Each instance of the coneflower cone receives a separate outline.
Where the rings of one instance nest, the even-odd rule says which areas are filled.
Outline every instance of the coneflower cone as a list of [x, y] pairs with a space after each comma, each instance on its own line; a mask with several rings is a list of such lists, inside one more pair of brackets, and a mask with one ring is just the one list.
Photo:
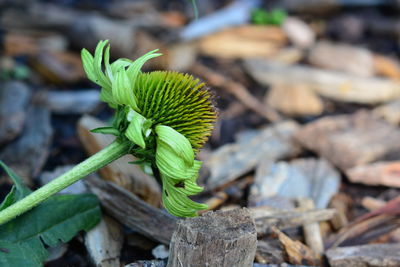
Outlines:
[[138, 158], [144, 169], [153, 170], [159, 173], [163, 186], [162, 200], [165, 207], [171, 214], [182, 217], [196, 216], [198, 210], [207, 209], [206, 205], [193, 202], [188, 196], [196, 194], [204, 190], [196, 182], [201, 165], [200, 161], [195, 160], [195, 153], [204, 145], [211, 133], [216, 116], [211, 94], [199, 80], [190, 75], [171, 71], [156, 71], [143, 73], [139, 70], [147, 60], [160, 55], [152, 51], [134, 61], [126, 59], [121, 59], [109, 64], [109, 46], [104, 50], [108, 42], [102, 40], [97, 46], [94, 57], [86, 50], [82, 50], [83, 65], [89, 79], [98, 84], [102, 87], [101, 98], [116, 110], [116, 116], [112, 127], [97, 130], [97, 132], [112, 133], [118, 136], [118, 138], [132, 142], [131, 153]]

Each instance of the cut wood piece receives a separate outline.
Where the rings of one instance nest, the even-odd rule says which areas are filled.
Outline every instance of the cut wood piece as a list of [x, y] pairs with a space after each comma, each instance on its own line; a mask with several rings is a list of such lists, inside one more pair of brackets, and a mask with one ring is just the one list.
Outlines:
[[286, 115], [291, 116], [299, 116], [318, 115], [322, 113], [323, 109], [323, 104], [321, 99], [317, 96], [315, 92], [302, 85], [280, 85], [276, 86], [273, 86], [269, 92], [266, 99], [267, 104]]
[[211, 190], [224, 185], [236, 179], [255, 168], [256, 165], [263, 159], [267, 158], [273, 160], [285, 157], [296, 155], [299, 151], [297, 146], [291, 142], [293, 134], [299, 127], [294, 121], [286, 121], [285, 122], [277, 123], [260, 131], [251, 131], [243, 133], [238, 137], [238, 141], [233, 144], [228, 144], [216, 150], [205, 159], [204, 165], [211, 173], [207, 181], [207, 189]]
[[376, 73], [389, 78], [393, 79], [400, 80], [400, 63], [394, 59], [393, 58], [382, 55], [374, 55], [373, 59], [375, 71]]
[[21, 132], [25, 123], [26, 114], [31, 94], [30, 90], [24, 83], [20, 82], [8, 82], [0, 86], [0, 146], [12, 140], [18, 136]]
[[326, 221], [331, 219], [335, 213], [335, 210], [331, 209], [317, 209], [305, 211], [297, 210], [275, 211], [270, 211], [272, 210], [262, 212], [258, 209], [262, 208], [260, 207], [256, 208], [249, 208], [252, 215], [255, 220], [257, 232], [260, 236], [271, 232], [271, 227], [275, 226], [281, 229], [286, 229], [300, 226], [304, 224], [308, 224], [316, 222]]
[[291, 43], [296, 46], [302, 48], [307, 48], [311, 47], [314, 43], [316, 38], [316, 34], [315, 33], [311, 27], [303, 21], [297, 18], [291, 17], [287, 18], [286, 18], [282, 26], [283, 30], [286, 34]]
[[[127, 155], [111, 163], [99, 170], [99, 173], [103, 179], [112, 181], [138, 196], [140, 198], [152, 205], [158, 207], [161, 199], [161, 190], [159, 185], [154, 178], [144, 173], [138, 165], [130, 164], [128, 163], [136, 160], [133, 156]], [[89, 131], [93, 129], [106, 126], [104, 123], [93, 117], [86, 115], [81, 118], [78, 123], [78, 131], [79, 137], [82, 143], [89, 155], [93, 154], [105, 147], [113, 141], [114, 137], [110, 135], [98, 134]]]
[[326, 253], [330, 266], [334, 267], [355, 266], [359, 267], [380, 266], [384, 266], [391, 267], [400, 266], [400, 244], [371, 244], [369, 245], [358, 246], [344, 247], [336, 248], [328, 250]]
[[208, 212], [199, 217], [182, 220], [178, 222], [170, 244], [170, 255], [167, 267], [179, 267], [183, 266], [192, 267], [215, 266], [228, 267], [250, 267], [253, 263], [257, 246], [257, 236], [254, 221], [247, 209], [237, 209], [228, 211]]
[[313, 46], [309, 55], [308, 60], [311, 64], [321, 68], [342, 71], [365, 77], [369, 77], [373, 76], [375, 72], [374, 65], [373, 54], [368, 50], [364, 48], [343, 44], [337, 44], [326, 41], [322, 41]]
[[28, 109], [27, 113], [26, 122], [20, 137], [7, 145], [0, 154], [0, 159], [2, 160], [20, 176], [21, 176], [28, 185], [31, 185], [32, 181], [31, 179], [39, 174], [46, 161], [49, 154], [49, 150], [52, 139], [53, 132], [50, 121], [50, 113], [48, 109], [42, 106], [34, 105]]
[[377, 107], [373, 111], [374, 114], [384, 119], [390, 123], [396, 126], [400, 125], [400, 100], [395, 100], [393, 101]]
[[360, 183], [368, 185], [379, 185], [400, 188], [400, 161], [393, 161], [391, 162], [378, 162], [367, 165], [356, 166], [347, 170], [346, 174], [350, 181], [356, 183]]
[[215, 57], [230, 58], [268, 57], [274, 55], [279, 49], [282, 46], [286, 43], [286, 37], [282, 30], [278, 27], [254, 25], [246, 25], [227, 29], [207, 36], [206, 36], [199, 40], [199, 49], [202, 54]]
[[112, 219], [104, 216], [98, 225], [85, 234], [85, 245], [91, 259], [95, 266], [100, 267], [109, 267], [120, 266], [120, 260], [119, 260], [123, 243], [124, 238], [122, 228], [120, 224]]
[[400, 97], [400, 82], [382, 78], [367, 78], [336, 71], [331, 71], [298, 65], [288, 65], [262, 59], [245, 59], [245, 66], [248, 73], [257, 81], [261, 84], [269, 86], [272, 85], [296, 85], [301, 84], [323, 96], [334, 100], [346, 102], [352, 102], [366, 104], [374, 104], [389, 101]]
[[158, 241], [163, 244], [169, 244], [177, 219], [177, 218], [150, 205], [123, 188], [113, 183], [102, 180], [94, 177], [90, 177], [84, 181], [90, 186], [90, 190], [98, 196], [103, 207], [107, 213], [116, 219], [121, 223], [133, 229], [152, 240]]
[[42, 100], [51, 111], [56, 114], [80, 114], [93, 112], [100, 104], [100, 94], [99, 90], [91, 89], [93, 90], [67, 91], [50, 91], [46, 92], [41, 95]]
[[[337, 193], [340, 183], [340, 176], [330, 163], [323, 159], [301, 159], [295, 160], [289, 163], [285, 162], [279, 162], [275, 163], [268, 159], [261, 162], [256, 169], [255, 182], [250, 188], [249, 201], [249, 206], [259, 206], [266, 205], [270, 198], [277, 196], [292, 198], [305, 197], [312, 198], [317, 208], [326, 208], [332, 196]], [[296, 184], [296, 186], [291, 185]]]
[[[303, 231], [306, 245], [307, 245], [315, 252], [319, 254], [320, 254], [324, 251], [324, 247], [320, 228], [319, 223], [311, 223], [309, 224], [304, 224], [303, 227]], [[302, 209], [307, 210], [314, 209], [315, 207], [313, 200], [309, 198], [299, 198], [298, 201], [299, 208]]]
[[343, 170], [346, 170], [355, 166], [365, 164], [385, 158], [395, 157], [398, 153], [400, 149], [400, 130], [393, 126], [365, 111], [361, 111], [351, 115], [342, 115], [323, 118], [308, 124], [296, 133], [296, 137], [302, 145], [322, 156]]
[[283, 233], [277, 228], [273, 227], [272, 229], [273, 233], [277, 236], [281, 244], [284, 249], [288, 262], [296, 265], [305, 264], [313, 266], [318, 266], [321, 262], [321, 256], [299, 241], [295, 241], [293, 240]]

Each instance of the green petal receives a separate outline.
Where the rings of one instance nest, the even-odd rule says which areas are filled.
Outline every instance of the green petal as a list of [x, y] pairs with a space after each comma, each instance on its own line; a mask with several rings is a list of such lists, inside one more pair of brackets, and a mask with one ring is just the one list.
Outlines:
[[87, 76], [91, 81], [96, 83], [96, 77], [95, 75], [93, 66], [94, 60], [93, 56], [85, 49], [82, 49], [81, 53], [81, 57], [83, 65], [84, 70]]
[[158, 140], [162, 141], [169, 145], [179, 157], [183, 158], [188, 165], [192, 165], [194, 161], [194, 153], [191, 145], [189, 141], [186, 137], [175, 130], [171, 127], [162, 125], [159, 125], [154, 129], [158, 136]]
[[103, 52], [104, 48], [107, 44], [109, 40], [104, 40], [106, 41], [100, 41], [97, 46], [95, 50], [94, 63], [93, 67], [96, 78], [96, 83], [103, 87], [107, 89], [111, 89], [111, 83], [110, 81], [103, 72], [102, 70], [102, 66]]
[[127, 73], [131, 80], [131, 84], [135, 85], [136, 79], [138, 74], [139, 74], [142, 67], [149, 59], [157, 57], [163, 55], [160, 53], [154, 53], [158, 51], [158, 49], [156, 49], [154, 50], [149, 52], [135, 60], [128, 68], [127, 71]]
[[145, 118], [141, 115], [135, 111], [131, 110], [128, 115], [129, 117], [130, 123], [128, 127], [125, 132], [126, 137], [134, 143], [140, 146], [141, 148], [145, 148], [145, 142], [142, 129]]
[[176, 177], [178, 179], [191, 179], [195, 175], [196, 175], [199, 169], [196, 165], [188, 165], [183, 158], [176, 154], [176, 152], [167, 144], [161, 140], [157, 140], [156, 159], [156, 164], [162, 174], [172, 177]]
[[114, 78], [114, 80], [112, 84], [112, 94], [114, 99], [116, 103], [123, 105], [127, 105], [131, 107], [133, 109], [137, 110], [137, 101], [132, 88], [130, 81], [124, 68], [121, 68], [116, 74]]

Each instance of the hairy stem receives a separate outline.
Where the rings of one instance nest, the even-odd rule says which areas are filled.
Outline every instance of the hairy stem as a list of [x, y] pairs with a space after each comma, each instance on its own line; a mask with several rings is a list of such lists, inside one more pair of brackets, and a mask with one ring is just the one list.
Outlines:
[[74, 167], [70, 170], [27, 196], [19, 201], [0, 212], [0, 225], [5, 223], [31, 209], [50, 197], [51, 196], [65, 188], [117, 159], [129, 152], [130, 144], [129, 142], [123, 142], [116, 140], [105, 148]]

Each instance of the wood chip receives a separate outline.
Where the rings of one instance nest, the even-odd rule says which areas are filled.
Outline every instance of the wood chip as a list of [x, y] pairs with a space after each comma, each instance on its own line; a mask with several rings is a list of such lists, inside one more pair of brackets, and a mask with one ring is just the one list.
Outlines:
[[373, 58], [374, 65], [375, 71], [376, 73], [389, 78], [397, 80], [400, 80], [400, 63], [392, 58], [390, 57], [385, 56], [381, 55], [374, 55]]
[[215, 57], [230, 58], [240, 58], [263, 57], [273, 56], [286, 41], [286, 36], [279, 27], [252, 25], [246, 25], [227, 29], [207, 36], [206, 36], [199, 40], [199, 49], [202, 54]]
[[368, 50], [364, 48], [343, 44], [337, 44], [326, 41], [322, 41], [313, 46], [309, 55], [308, 60], [311, 64], [322, 68], [347, 72], [356, 75], [367, 77], [373, 76], [375, 72], [374, 65], [373, 54]]
[[0, 86], [0, 145], [3, 145], [17, 137], [21, 132], [25, 123], [26, 113], [31, 94], [30, 90], [24, 83], [20, 82], [9, 82]]
[[120, 266], [120, 260], [119, 260], [123, 243], [124, 238], [122, 228], [120, 224], [112, 219], [104, 216], [103, 217], [99, 224], [98, 224], [85, 235], [85, 245], [88, 251], [90, 257], [95, 266], [100, 267], [109, 267]]
[[279, 264], [285, 262], [284, 256], [284, 252], [281, 247], [279, 241], [271, 238], [272, 239], [264, 240], [258, 240], [257, 247], [256, 257], [256, 261], [259, 263], [266, 264]]
[[359, 267], [380, 266], [384, 266], [391, 267], [400, 266], [400, 244], [372, 244], [370, 245], [356, 246], [348, 247], [344, 247], [336, 248], [328, 250], [326, 254], [329, 262], [330, 266], [335, 267], [354, 266]]
[[267, 158], [273, 160], [297, 154], [298, 150], [297, 146], [291, 142], [292, 134], [298, 129], [298, 125], [291, 121], [288, 121], [275, 124], [260, 131], [252, 131], [242, 134], [237, 143], [225, 145], [218, 149], [208, 156], [204, 163], [204, 167], [210, 171], [210, 176], [207, 181], [207, 189], [211, 190], [224, 185], [236, 179], [255, 168], [256, 165], [263, 159]]
[[382, 78], [367, 78], [336, 71], [330, 71], [299, 65], [288, 65], [262, 59], [246, 59], [244, 62], [248, 73], [257, 81], [261, 84], [269, 86], [272, 85], [302, 85], [317, 92], [320, 95], [338, 101], [359, 103], [366, 104], [373, 104], [387, 102], [396, 99], [400, 96], [400, 82]]
[[314, 44], [316, 37], [315, 33], [314, 32], [308, 24], [307, 24], [303, 21], [297, 18], [291, 17], [287, 18], [286, 18], [282, 26], [283, 30], [286, 34], [291, 43], [301, 48], [308, 48]]
[[373, 111], [374, 114], [384, 119], [388, 122], [396, 126], [400, 125], [400, 100], [394, 100], [394, 101], [384, 104], [375, 108]]
[[356, 183], [360, 183], [368, 185], [380, 185], [400, 188], [400, 161], [394, 161], [392, 162], [378, 162], [367, 165], [356, 166], [347, 170], [346, 174], [350, 181]]
[[[266, 205], [269, 199], [276, 196], [279, 196], [291, 198], [306, 197], [312, 198], [315, 203], [317, 208], [326, 208], [332, 196], [339, 190], [340, 180], [340, 174], [332, 167], [330, 163], [322, 159], [313, 159], [298, 159], [289, 163], [285, 162], [279, 162], [275, 163], [267, 159], [262, 161], [258, 166], [256, 170], [255, 183], [250, 187], [249, 202], [249, 206], [255, 206]], [[297, 186], [290, 186], [296, 182]]]
[[394, 154], [400, 150], [400, 143], [396, 141], [400, 139], [400, 131], [393, 126], [377, 118], [368, 112], [363, 111], [352, 115], [342, 115], [322, 118], [303, 127], [300, 131], [296, 133], [296, 137], [302, 145], [311, 150], [324, 157], [343, 170], [346, 170], [352, 167], [372, 162], [390, 156], [394, 156]]
[[71, 91], [50, 91], [46, 92], [41, 95], [42, 100], [51, 111], [56, 114], [79, 114], [90, 113], [94, 111], [100, 104], [100, 94], [99, 90], [91, 89], [87, 90]]
[[7, 145], [0, 153], [0, 158], [20, 176], [21, 176], [28, 185], [33, 184], [31, 179], [39, 174], [46, 161], [49, 154], [49, 150], [52, 139], [53, 131], [50, 122], [50, 113], [48, 109], [42, 106], [34, 105], [28, 109], [27, 113], [26, 122], [20, 137]]
[[[161, 190], [159, 185], [155, 179], [142, 171], [138, 165], [130, 164], [128, 163], [136, 160], [132, 155], [127, 155], [111, 163], [99, 170], [99, 173], [102, 178], [106, 180], [112, 181], [128, 190], [150, 204], [157, 207], [160, 205], [161, 197]], [[98, 134], [89, 131], [93, 129], [106, 126], [104, 123], [93, 117], [86, 115], [81, 118], [78, 123], [78, 131], [79, 137], [82, 143], [89, 155], [93, 154], [105, 147], [113, 141], [114, 137], [110, 135]]]
[[215, 266], [228, 267], [247, 267], [252, 266], [256, 252], [257, 242], [257, 236], [255, 227], [249, 211], [245, 209], [236, 209], [228, 211], [207, 212], [200, 217], [184, 219], [178, 222], [177, 227], [173, 235], [170, 246], [170, 254], [167, 267], [179, 267], [183, 266], [192, 267]]
[[[319, 254], [321, 254], [324, 250], [324, 246], [321, 234], [321, 230], [319, 224], [320, 223], [311, 223], [309, 224], [304, 224], [303, 227], [303, 231], [306, 245], [310, 247], [313, 251]], [[309, 198], [299, 198], [298, 201], [299, 208], [305, 210], [314, 209], [315, 207], [313, 200]]]
[[277, 228], [273, 227], [272, 229], [273, 233], [277, 236], [280, 242], [283, 247], [286, 254], [287, 260], [290, 263], [299, 265], [301, 264], [305, 264], [313, 266], [319, 265], [321, 261], [321, 256], [316, 253], [308, 247], [302, 243], [298, 241], [293, 240], [283, 233]]
[[321, 99], [317, 96], [315, 92], [302, 85], [281, 85], [277, 86], [273, 86], [269, 92], [266, 99], [266, 103], [275, 109], [289, 116], [301, 116], [318, 115], [322, 113], [323, 109], [323, 104]]

